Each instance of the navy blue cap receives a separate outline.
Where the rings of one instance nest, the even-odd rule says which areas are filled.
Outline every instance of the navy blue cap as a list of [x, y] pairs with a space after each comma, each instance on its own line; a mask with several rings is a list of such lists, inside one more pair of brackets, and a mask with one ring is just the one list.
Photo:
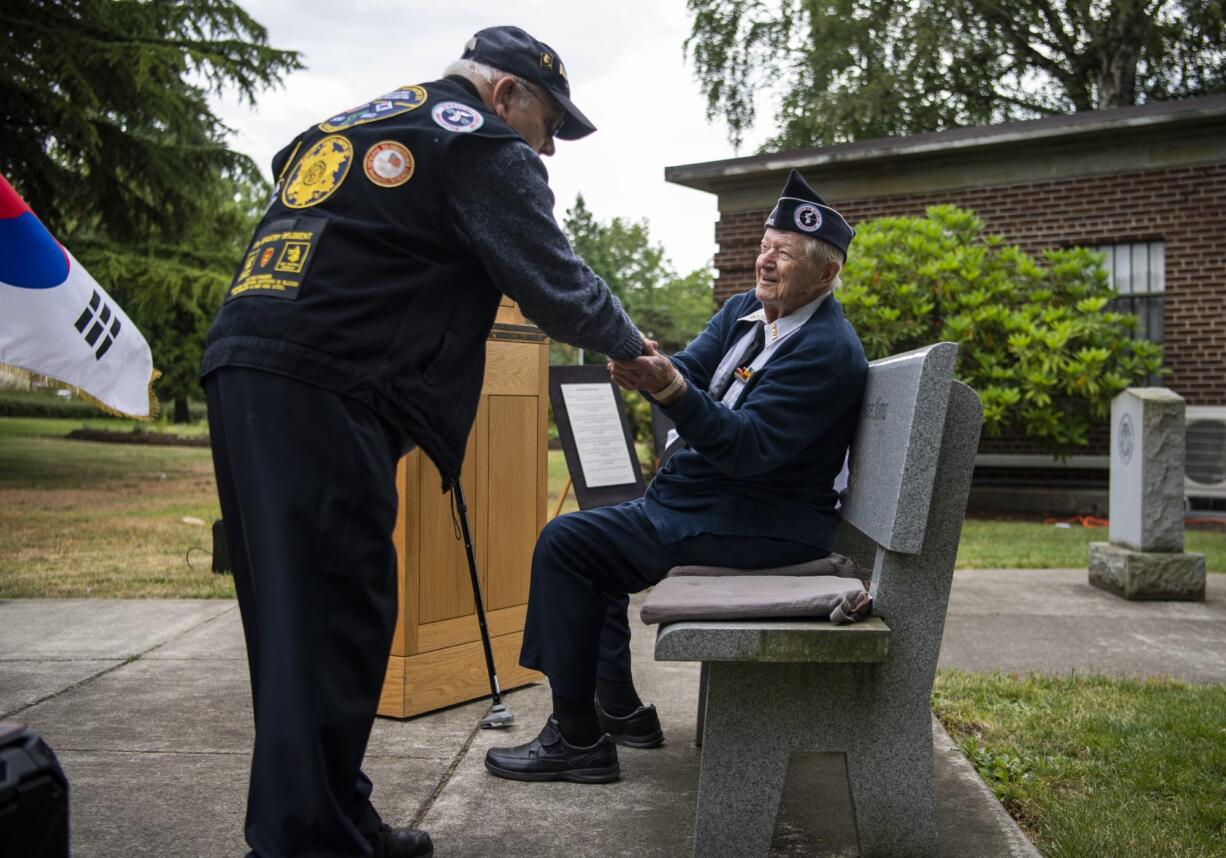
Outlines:
[[570, 88], [565, 67], [558, 55], [550, 46], [537, 40], [520, 28], [512, 26], [499, 26], [480, 30], [469, 40], [461, 57], [506, 71], [547, 90], [565, 111], [565, 118], [555, 137], [566, 140], [575, 140], [591, 134], [597, 129], [570, 101]]
[[855, 233], [845, 219], [822, 199], [794, 168], [790, 173], [779, 199], [766, 222], [766, 227], [795, 232], [823, 240], [839, 249], [846, 260], [848, 247]]

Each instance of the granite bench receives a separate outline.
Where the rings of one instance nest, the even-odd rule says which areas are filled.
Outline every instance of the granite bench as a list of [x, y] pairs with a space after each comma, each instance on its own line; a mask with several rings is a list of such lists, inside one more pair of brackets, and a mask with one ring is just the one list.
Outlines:
[[660, 625], [655, 650], [657, 660], [702, 662], [697, 737], [702, 751], [693, 853], [700, 858], [767, 856], [790, 755], [795, 752], [841, 752], [845, 759], [861, 856], [935, 855], [937, 850], [930, 700], [958, 544], [982, 421], [979, 396], [953, 378], [957, 345], [939, 344], [870, 363], [863, 409], [851, 452], [851, 472], [837, 550], [871, 573], [872, 617], [850, 626], [807, 620], [684, 621]]

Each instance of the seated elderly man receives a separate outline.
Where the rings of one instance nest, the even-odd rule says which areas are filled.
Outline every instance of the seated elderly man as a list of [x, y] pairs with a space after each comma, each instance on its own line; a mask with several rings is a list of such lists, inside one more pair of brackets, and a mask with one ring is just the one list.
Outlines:
[[651, 355], [610, 366], [616, 383], [649, 393], [673, 421], [687, 448], [675, 453], [659, 471], [643, 498], [616, 506], [581, 511], [552, 520], [542, 533], [534, 553], [529, 604], [520, 662], [549, 676], [554, 713], [536, 740], [518, 747], [489, 749], [485, 765], [492, 774], [512, 779], [608, 782], [620, 777], [615, 741], [631, 747], [656, 747], [664, 741], [655, 707], [641, 704], [631, 674], [626, 596], [659, 582], [673, 566], [695, 564], [753, 568], [782, 566], [824, 557], [833, 547], [838, 520], [834, 482], [855, 429], [867, 374], [867, 362], [858, 338], [832, 294], [854, 232], [793, 170], [767, 223], [756, 264], [756, 289], [730, 299], [689, 347], [675, 356]]

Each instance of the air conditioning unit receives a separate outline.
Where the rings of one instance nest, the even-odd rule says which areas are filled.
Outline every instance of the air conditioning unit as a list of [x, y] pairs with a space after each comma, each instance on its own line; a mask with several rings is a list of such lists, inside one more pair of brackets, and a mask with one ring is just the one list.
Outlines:
[[1226, 498], [1226, 406], [1186, 406], [1186, 417], [1185, 497], [1190, 498]]

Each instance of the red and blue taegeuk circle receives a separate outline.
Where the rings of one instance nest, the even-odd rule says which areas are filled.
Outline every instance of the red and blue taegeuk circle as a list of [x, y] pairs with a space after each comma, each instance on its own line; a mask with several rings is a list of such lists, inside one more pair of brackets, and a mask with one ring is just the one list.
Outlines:
[[25, 289], [50, 289], [65, 283], [69, 271], [69, 260], [66, 253], [4, 177], [0, 175], [0, 283]]

